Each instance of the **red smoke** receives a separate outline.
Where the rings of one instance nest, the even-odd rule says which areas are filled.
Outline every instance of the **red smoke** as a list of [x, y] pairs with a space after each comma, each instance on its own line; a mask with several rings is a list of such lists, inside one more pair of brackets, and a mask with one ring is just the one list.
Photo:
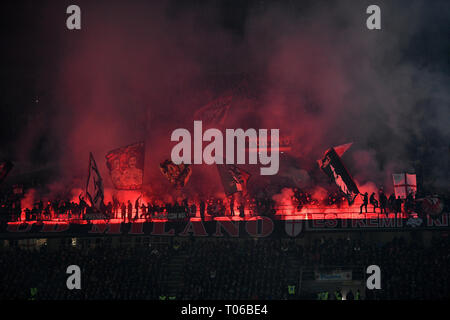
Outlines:
[[[141, 140], [146, 142], [143, 194], [149, 199], [173, 200], [187, 196], [223, 196], [223, 190], [215, 166], [195, 165], [189, 182], [183, 190], [174, 189], [159, 170], [159, 164], [170, 157], [170, 133], [177, 128], [192, 128], [194, 112], [242, 81], [248, 96], [235, 97], [223, 126], [227, 128], [279, 128], [280, 134], [292, 137], [291, 150], [283, 155], [279, 175], [270, 179], [259, 177], [255, 168], [245, 168], [253, 173], [248, 186], [253, 190], [270, 185], [280, 186], [270, 194], [280, 203], [289, 203], [289, 187], [297, 186], [312, 192], [317, 199], [323, 199], [322, 188], [333, 189], [315, 162], [329, 147], [354, 141], [352, 148], [343, 156], [343, 160], [359, 185], [361, 192], [376, 192], [381, 184], [391, 192], [390, 175], [394, 169], [407, 167], [401, 149], [388, 141], [380, 149], [378, 136], [380, 131], [374, 119], [373, 105], [375, 100], [378, 113], [385, 117], [385, 130], [391, 132], [389, 121], [395, 121], [392, 111], [404, 103], [394, 98], [396, 83], [403, 76], [394, 72], [386, 82], [380, 81], [381, 75], [374, 65], [385, 54], [368, 42], [360, 29], [339, 28], [339, 19], [333, 18], [333, 12], [341, 18], [342, 8], [308, 12], [307, 17], [311, 23], [306, 25], [286, 10], [279, 9], [249, 16], [243, 35], [239, 38], [218, 24], [218, 9], [211, 5], [200, 10], [183, 9], [170, 15], [170, 3], [88, 3], [81, 5], [85, 14], [82, 30], [76, 33], [61, 32], [58, 39], [60, 55], [54, 66], [58, 70], [51, 82], [58, 110], [47, 122], [60, 146], [55, 154], [61, 172], [60, 182], [73, 199], [77, 199], [86, 179], [89, 152], [93, 152], [105, 184], [105, 202], [111, 201], [113, 194], [124, 200], [134, 201], [140, 192], [118, 192], [113, 190], [104, 159], [106, 152]], [[352, 26], [360, 22], [354, 14], [349, 14], [346, 21]], [[410, 92], [412, 88], [408, 87], [401, 92]], [[243, 81], [242, 73], [249, 76]]]

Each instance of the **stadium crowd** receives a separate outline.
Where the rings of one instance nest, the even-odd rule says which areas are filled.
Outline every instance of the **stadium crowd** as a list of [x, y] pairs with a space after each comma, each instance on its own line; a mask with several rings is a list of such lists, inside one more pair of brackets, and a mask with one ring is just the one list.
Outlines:
[[185, 248], [187, 256], [185, 269], [183, 273], [184, 285], [181, 295], [183, 299], [216, 299], [220, 300], [227, 299], [279, 299], [285, 296], [285, 288], [287, 284], [286, 276], [289, 266], [287, 259], [288, 255], [280, 247], [277, 241], [262, 241], [245, 240], [236, 245], [236, 241], [205, 241], [198, 245], [190, 246]]
[[[27, 250], [16, 248], [4, 253], [0, 259], [0, 299], [31, 299], [48, 300], [123, 299], [157, 299], [159, 293], [165, 289], [161, 287], [166, 275], [162, 266], [171, 254], [167, 247], [144, 246], [137, 248], [126, 247], [118, 248], [111, 248], [104, 244], [92, 248], [84, 246], [80, 247], [66, 247], [55, 252], [49, 251], [46, 246], [42, 246], [37, 250]], [[82, 273], [82, 290], [68, 290], [66, 284], [67, 276], [66, 270], [69, 265], [79, 265]], [[38, 292], [33, 295], [33, 290]]]
[[[93, 299], [164, 299], [169, 297], [167, 266], [173, 257], [185, 257], [180, 283], [172, 299], [192, 299], [282, 299], [299, 298], [300, 296], [291, 297], [288, 288], [290, 284], [288, 274], [292, 268], [291, 259], [297, 260], [303, 267], [343, 266], [362, 267], [374, 264], [379, 265], [382, 271], [382, 290], [365, 291], [365, 299], [450, 299], [449, 275], [450, 259], [450, 242], [447, 236], [432, 239], [430, 246], [425, 247], [416, 241], [397, 238], [383, 244], [347, 238], [316, 240], [309, 244], [300, 244], [291, 239], [192, 239], [180, 241], [172, 238], [171, 242], [112, 247], [104, 241], [91, 245], [68, 246], [57, 250], [49, 250], [45, 245], [36, 250], [25, 250], [13, 245], [3, 249], [0, 258], [0, 299], [36, 299], [40, 300]], [[68, 290], [66, 286], [66, 267], [78, 264], [82, 271], [82, 290]]]

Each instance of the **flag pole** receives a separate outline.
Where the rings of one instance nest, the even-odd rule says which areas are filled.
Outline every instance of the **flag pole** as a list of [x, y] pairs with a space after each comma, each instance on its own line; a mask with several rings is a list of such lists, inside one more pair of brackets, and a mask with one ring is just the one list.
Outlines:
[[408, 187], [407, 178], [407, 174], [405, 171], [404, 175], [405, 187], [405, 200], [408, 195]]

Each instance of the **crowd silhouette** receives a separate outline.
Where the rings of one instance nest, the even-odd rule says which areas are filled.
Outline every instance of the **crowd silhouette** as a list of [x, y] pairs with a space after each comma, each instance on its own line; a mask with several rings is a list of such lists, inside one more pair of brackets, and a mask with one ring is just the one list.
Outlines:
[[[0, 216], [3, 221], [33, 221], [83, 219], [120, 219], [124, 222], [131, 222], [141, 218], [149, 221], [153, 219], [186, 219], [196, 216], [201, 218], [222, 216], [249, 215], [272, 216], [286, 210], [271, 197], [263, 194], [256, 196], [236, 197], [232, 196], [223, 198], [197, 196], [176, 201], [144, 200], [142, 195], [134, 199], [120, 201], [115, 197], [110, 201], [98, 208], [91, 206], [89, 201], [81, 193], [78, 197], [78, 201], [61, 199], [57, 198], [50, 201], [39, 200], [28, 207], [22, 209], [20, 197], [13, 198], [4, 196], [0, 196]], [[411, 193], [404, 200], [392, 194], [388, 197], [381, 188], [377, 196], [374, 192], [369, 196], [367, 192], [360, 194], [362, 202], [360, 206], [360, 214], [372, 211], [382, 214], [393, 213], [398, 214], [419, 211], [414, 197]], [[290, 211], [300, 211], [303, 207], [326, 208], [341, 208], [348, 200], [338, 191], [328, 192], [320, 201], [309, 192], [294, 187], [290, 201], [292, 207]]]

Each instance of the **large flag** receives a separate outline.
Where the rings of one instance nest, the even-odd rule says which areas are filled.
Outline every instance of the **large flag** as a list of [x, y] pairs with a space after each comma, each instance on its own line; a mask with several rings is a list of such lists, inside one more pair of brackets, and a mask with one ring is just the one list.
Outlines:
[[229, 196], [237, 192], [242, 192], [245, 194], [247, 191], [247, 182], [250, 177], [250, 174], [242, 169], [234, 165], [228, 164], [218, 164], [217, 167], [224, 189], [226, 195]]
[[104, 195], [103, 182], [97, 166], [94, 158], [92, 153], [90, 153], [89, 161], [89, 165], [88, 176], [86, 186], [86, 194], [88, 198], [91, 203], [91, 206], [101, 210], [104, 205], [103, 201], [104, 199]]
[[106, 155], [106, 163], [110, 173], [111, 179], [115, 188], [121, 190], [134, 190], [141, 189], [143, 181], [144, 155], [144, 142], [140, 142], [113, 150]]
[[163, 175], [168, 179], [171, 184], [178, 188], [181, 188], [185, 186], [191, 176], [192, 170], [189, 164], [182, 163], [178, 165], [174, 164], [172, 161], [168, 159], [160, 164], [160, 170]]
[[416, 175], [414, 174], [403, 173], [399, 174], [393, 174], [393, 181], [395, 194], [396, 198], [401, 197], [399, 198], [404, 199], [408, 196], [407, 195], [411, 193], [415, 195], [417, 190]]
[[232, 102], [233, 98], [233, 94], [225, 94], [215, 99], [199, 109], [194, 114], [194, 120], [201, 120], [204, 127], [223, 125], [226, 118]]
[[13, 167], [13, 163], [10, 161], [0, 161], [0, 183], [4, 180]]
[[346, 151], [351, 144], [346, 144], [348, 145], [344, 145], [333, 148], [331, 148], [326, 151], [322, 160], [317, 160], [320, 167], [337, 185], [340, 189], [345, 195], [350, 206], [353, 203], [356, 197], [360, 193], [353, 179], [349, 173], [335, 149], [336, 148], [341, 155]]

